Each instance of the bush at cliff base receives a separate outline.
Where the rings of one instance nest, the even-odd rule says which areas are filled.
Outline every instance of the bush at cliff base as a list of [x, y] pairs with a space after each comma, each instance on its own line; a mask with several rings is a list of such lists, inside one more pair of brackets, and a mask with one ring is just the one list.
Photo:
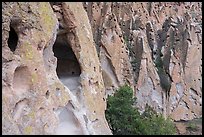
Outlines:
[[176, 130], [174, 125], [170, 118], [164, 119], [164, 118], [161, 114], [157, 114], [152, 108], [147, 105], [146, 106], [145, 111], [140, 115], [138, 109], [133, 107], [133, 104], [136, 100], [136, 98], [133, 98], [133, 92], [131, 88], [127, 85], [121, 87], [115, 92], [114, 96], [108, 96], [107, 103], [107, 109], [105, 113], [106, 114], [106, 118], [112, 131], [113, 135], [171, 135], [176, 133]]

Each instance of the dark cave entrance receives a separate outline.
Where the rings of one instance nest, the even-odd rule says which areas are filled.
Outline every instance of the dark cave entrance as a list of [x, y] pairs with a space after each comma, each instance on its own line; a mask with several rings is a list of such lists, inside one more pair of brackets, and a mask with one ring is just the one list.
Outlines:
[[[79, 94], [80, 96], [81, 91], [79, 87], [80, 87], [80, 76], [81, 72], [80, 65], [72, 49], [66, 40], [66, 36], [64, 35], [57, 35], [57, 37], [53, 47], [54, 56], [57, 58], [57, 67], [56, 69], [57, 75], [60, 81], [78, 98], [76, 99], [80, 99]], [[76, 117], [72, 111], [72, 107], [70, 103], [68, 103], [65, 107], [59, 108], [57, 111], [59, 120], [59, 124], [55, 132], [56, 135], [60, 135], [83, 134], [83, 132], [79, 123]]]
[[66, 39], [65, 35], [58, 35], [56, 39], [55, 43], [53, 47], [54, 56], [57, 58], [57, 70], [56, 68], [57, 75], [62, 83], [66, 86], [72, 91], [76, 90], [79, 85], [79, 79], [81, 72], [80, 66], [76, 57], [70, 46], [66, 41]]
[[13, 53], [16, 49], [18, 41], [18, 36], [16, 32], [13, 28], [13, 27], [10, 26], [9, 36], [8, 41], [8, 46]]

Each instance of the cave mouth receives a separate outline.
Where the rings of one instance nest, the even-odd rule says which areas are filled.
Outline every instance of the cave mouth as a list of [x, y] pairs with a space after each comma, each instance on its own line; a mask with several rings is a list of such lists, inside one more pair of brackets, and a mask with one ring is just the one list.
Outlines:
[[9, 36], [8, 41], [8, 46], [13, 53], [16, 49], [18, 41], [18, 36], [16, 32], [13, 27], [10, 26]]
[[57, 75], [61, 82], [68, 87], [71, 91], [76, 89], [79, 85], [79, 79], [81, 72], [80, 66], [78, 61], [75, 55], [70, 46], [66, 41], [66, 39], [65, 35], [57, 35], [57, 37], [53, 47], [54, 56], [57, 58], [57, 67], [56, 69]]

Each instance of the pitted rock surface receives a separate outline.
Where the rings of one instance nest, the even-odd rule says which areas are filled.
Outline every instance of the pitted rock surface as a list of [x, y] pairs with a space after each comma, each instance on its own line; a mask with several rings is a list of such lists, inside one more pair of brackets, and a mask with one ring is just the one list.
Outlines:
[[146, 104], [150, 105], [158, 112], [162, 113], [165, 117], [169, 116], [176, 121], [184, 120], [184, 121], [202, 117], [202, 2], [196, 2], [88, 2], [80, 3], [70, 2], [2, 2], [2, 120], [2, 134], [32, 134], [36, 135], [71, 134], [82, 134], [86, 135], [103, 134], [112, 134], [105, 117], [106, 101], [106, 97], [113, 94], [116, 89], [125, 84], [130, 85], [134, 91], [134, 95], [137, 99], [136, 107], [142, 112]]

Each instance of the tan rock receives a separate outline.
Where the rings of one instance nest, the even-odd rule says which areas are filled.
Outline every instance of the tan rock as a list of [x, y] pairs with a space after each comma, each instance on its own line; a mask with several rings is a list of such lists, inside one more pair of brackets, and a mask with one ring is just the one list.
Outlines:
[[151, 2], [98, 2], [72, 3], [66, 2], [32, 3], [2, 2], [2, 93], [3, 97], [2, 102], [2, 134], [9, 134], [112, 134], [105, 117], [106, 101], [106, 97], [111, 94], [120, 86], [127, 84], [133, 88], [134, 94], [137, 98], [137, 106], [142, 113], [146, 103], [153, 107], [156, 111], [162, 113], [165, 117], [169, 116], [176, 121], [183, 120], [190, 120], [196, 118], [202, 117], [202, 33], [202, 3], [198, 2], [173, 2], [169, 3]]
[[[201, 44], [201, 20], [202, 16], [201, 11], [201, 3], [171, 3], [143, 2], [131, 3], [132, 2], [123, 3], [117, 2], [113, 3], [110, 2], [106, 3], [83, 3], [92, 26], [92, 30], [94, 35], [94, 40], [97, 44], [96, 46], [98, 53], [101, 53], [100, 57], [102, 68], [106, 68], [106, 72], [111, 78], [113, 83], [118, 83], [113, 81], [119, 81], [119, 86], [123, 84], [124, 79], [120, 72], [121, 72], [122, 61], [119, 61], [119, 56], [122, 57], [119, 51], [123, 49], [123, 45], [127, 50], [128, 58], [125, 56], [124, 62], [131, 62], [132, 67], [126, 64], [126, 69], [130, 70], [129, 74], [131, 86], [134, 87], [136, 97], [138, 98], [138, 106], [141, 110], [147, 102], [150, 106], [154, 106], [158, 112], [162, 112], [165, 116], [172, 115], [179, 115], [176, 119], [190, 119], [202, 116], [199, 107], [203, 105], [197, 100], [201, 100], [202, 91], [201, 80], [202, 69], [201, 60], [201, 53], [202, 49]], [[182, 107], [179, 109], [188, 109], [184, 115], [177, 113], [177, 107]], [[189, 108], [178, 106], [179, 102], [185, 100]], [[125, 43], [118, 42], [117, 34]], [[106, 87], [107, 93], [112, 93], [111, 88]], [[188, 101], [183, 98], [197, 98], [194, 100]], [[191, 106], [196, 106], [195, 112]], [[108, 64], [103, 62], [109, 62], [110, 66]], [[195, 102], [194, 105], [189, 102]], [[125, 75], [123, 71], [122, 75]]]
[[[3, 134], [112, 134], [106, 121], [104, 111], [106, 107], [105, 101], [103, 98], [105, 95], [104, 85], [99, 61], [96, 50], [94, 46], [93, 37], [86, 12], [83, 8], [81, 3], [62, 3], [61, 6], [53, 4], [55, 11], [58, 12], [57, 16], [61, 15], [59, 11], [62, 11], [64, 19], [56, 17], [49, 3], [4, 3], [3, 7], [3, 12], [4, 20], [2, 25], [4, 26], [3, 31], [3, 53], [2, 57], [3, 63], [3, 75], [2, 79], [3, 83], [3, 101], [2, 105], [4, 109], [3, 112], [3, 121], [2, 126]], [[59, 65], [63, 64], [58, 52], [59, 48], [67, 41], [72, 50], [66, 52], [73, 60], [75, 55], [77, 60], [69, 62], [66, 70]], [[76, 73], [79, 76], [63, 79], [60, 76], [65, 74], [71, 73], [72, 74]], [[59, 23], [64, 25], [62, 37], [58, 34]], [[14, 37], [11, 41], [8, 37]], [[61, 56], [65, 52], [61, 50]], [[66, 79], [69, 84], [64, 83]], [[8, 27], [11, 21], [11, 28]], [[9, 33], [10, 29], [14, 29]], [[77, 69], [70, 69], [72, 67]], [[15, 32], [17, 35], [15, 38]], [[71, 52], [73, 49], [74, 53]], [[67, 59], [64, 63], [66, 64]]]

